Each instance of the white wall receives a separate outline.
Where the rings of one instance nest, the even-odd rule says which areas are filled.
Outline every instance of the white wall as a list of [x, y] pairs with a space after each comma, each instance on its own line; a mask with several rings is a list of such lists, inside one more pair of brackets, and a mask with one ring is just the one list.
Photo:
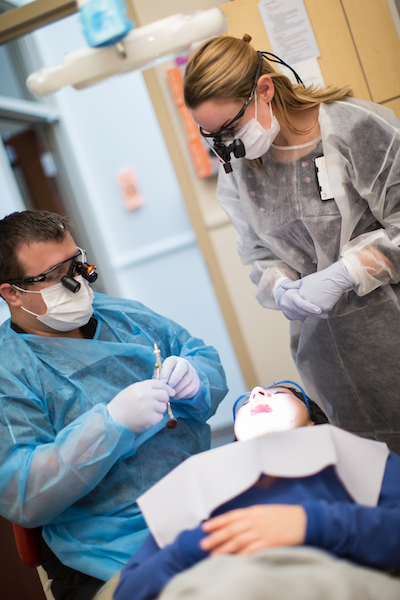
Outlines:
[[[74, 162], [76, 170], [70, 170], [69, 177], [80, 176], [75, 183], [74, 217], [78, 222], [84, 218], [89, 242], [95, 253], [93, 260], [99, 261], [103, 284], [107, 292], [139, 300], [158, 312], [177, 321], [193, 334], [216, 347], [226, 370], [230, 392], [211, 422], [214, 428], [231, 424], [231, 404], [245, 389], [241, 372], [228, 335], [206, 266], [197, 245], [180, 190], [141, 73], [135, 72], [112, 78], [80, 92], [69, 87], [52, 95], [62, 118], [61, 128], [69, 155], [64, 157], [69, 163]], [[44, 66], [60, 63], [64, 54], [86, 46], [76, 14], [35, 32], [35, 37]], [[117, 171], [124, 167], [133, 167], [138, 174], [141, 190], [146, 200], [145, 206], [131, 213], [123, 207], [121, 195], [116, 178]]]

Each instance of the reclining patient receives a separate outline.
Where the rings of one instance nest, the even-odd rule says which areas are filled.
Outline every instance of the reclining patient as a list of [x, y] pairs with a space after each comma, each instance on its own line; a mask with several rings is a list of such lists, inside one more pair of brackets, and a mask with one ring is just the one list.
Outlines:
[[148, 600], [159, 596], [164, 600], [190, 599], [195, 600], [248, 600], [322, 598], [397, 600], [400, 596], [400, 579], [379, 571], [400, 569], [400, 457], [388, 450], [386, 444], [361, 438], [330, 425], [319, 407], [296, 389], [275, 384], [267, 388], [254, 388], [251, 393], [240, 398], [234, 426], [237, 442], [190, 457], [139, 498], [138, 502], [151, 532], [144, 544], [133, 556], [121, 572], [113, 600]]

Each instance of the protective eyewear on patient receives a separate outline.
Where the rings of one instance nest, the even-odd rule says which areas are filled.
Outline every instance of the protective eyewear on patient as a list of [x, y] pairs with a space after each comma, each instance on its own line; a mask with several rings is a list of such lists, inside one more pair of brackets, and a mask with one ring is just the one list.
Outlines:
[[[55, 265], [46, 271], [36, 276], [28, 276], [18, 279], [8, 281], [9, 284], [22, 284], [31, 285], [51, 280], [52, 285], [58, 283], [58, 274], [55, 272], [64, 265], [70, 263], [66, 274], [60, 276], [60, 282], [68, 289], [74, 293], [78, 292], [81, 286], [79, 282], [74, 279], [76, 273], [80, 274], [85, 279], [91, 283], [95, 281], [98, 276], [96, 272], [96, 265], [89, 265], [86, 261], [86, 250], [79, 248], [75, 255]], [[80, 261], [78, 258], [80, 255]]]
[[[301, 386], [295, 382], [288, 380], [282, 380], [271, 384], [262, 388], [262, 389], [266, 390], [275, 388], [286, 387], [281, 384], [290, 384], [294, 386], [299, 389], [302, 395], [302, 398], [311, 416], [311, 410], [309, 404], [308, 398]], [[238, 398], [235, 402], [233, 406], [233, 420], [235, 421], [236, 416], [238, 412], [243, 406], [249, 402], [252, 390], [247, 392]]]

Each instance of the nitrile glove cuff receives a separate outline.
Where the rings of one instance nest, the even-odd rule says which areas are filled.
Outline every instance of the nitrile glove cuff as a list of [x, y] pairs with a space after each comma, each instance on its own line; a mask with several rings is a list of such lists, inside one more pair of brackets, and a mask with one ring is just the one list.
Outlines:
[[[356, 284], [346, 267], [345, 261], [341, 258], [334, 264], [340, 267], [340, 273], [339, 272], [338, 273], [337, 283], [341, 286], [344, 292], [349, 291], [356, 286]], [[339, 277], [341, 272], [342, 276], [343, 277]]]

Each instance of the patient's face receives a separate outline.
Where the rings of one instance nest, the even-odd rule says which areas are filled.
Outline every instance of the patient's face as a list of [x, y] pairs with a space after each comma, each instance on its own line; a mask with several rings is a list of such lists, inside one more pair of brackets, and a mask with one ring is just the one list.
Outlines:
[[234, 427], [235, 435], [238, 440], [243, 441], [265, 434], [289, 430], [297, 427], [310, 426], [314, 424], [310, 417], [308, 409], [304, 402], [299, 399], [288, 389], [281, 387], [276, 387], [265, 389], [257, 387], [252, 390], [249, 400], [241, 407], [236, 416]]

